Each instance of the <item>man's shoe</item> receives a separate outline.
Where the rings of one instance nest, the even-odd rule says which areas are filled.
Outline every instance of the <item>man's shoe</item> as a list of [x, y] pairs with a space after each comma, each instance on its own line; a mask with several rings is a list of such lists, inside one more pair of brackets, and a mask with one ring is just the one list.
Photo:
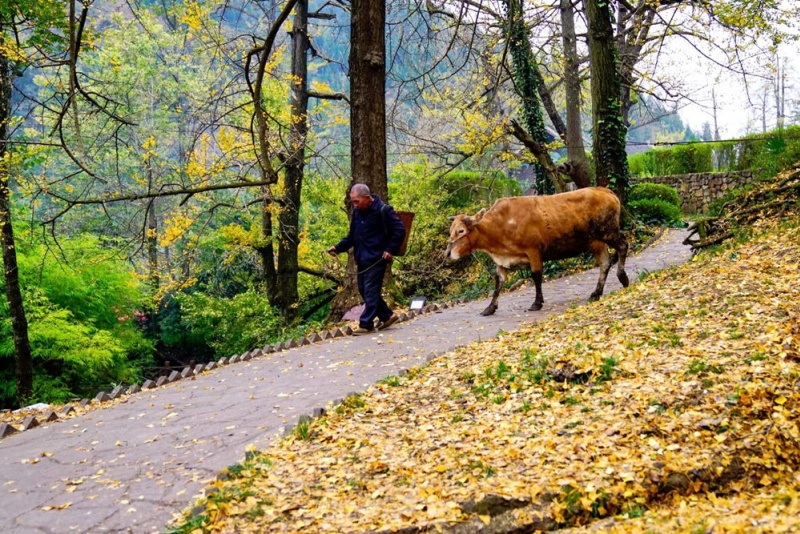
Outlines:
[[359, 328], [354, 329], [351, 335], [358, 336], [370, 334], [374, 332], [374, 329], [368, 329], [361, 327], [357, 327]]
[[379, 323], [377, 327], [378, 330], [383, 330], [389, 327], [399, 320], [399, 318], [396, 314], [392, 314], [387, 320]]

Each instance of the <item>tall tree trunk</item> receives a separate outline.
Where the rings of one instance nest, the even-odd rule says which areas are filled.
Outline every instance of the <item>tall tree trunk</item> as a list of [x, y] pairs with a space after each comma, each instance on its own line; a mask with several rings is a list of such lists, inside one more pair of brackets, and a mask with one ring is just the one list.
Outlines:
[[[28, 327], [20, 285], [15, 243], [12, 225], [10, 194], [10, 177], [8, 165], [8, 142], [9, 131], [8, 127], [11, 111], [12, 81], [13, 72], [10, 59], [0, 52], [0, 245], [2, 249], [6, 295], [9, 307], [16, 359], [15, 377], [16, 375], [17, 401], [21, 406], [32, 395], [33, 379], [32, 353], [28, 336]], [[3, 27], [0, 23], [0, 49], [3, 48]]]
[[156, 209], [156, 199], [152, 199], [147, 211], [147, 229], [145, 239], [148, 257], [149, 283], [153, 292], [158, 293], [160, 282], [158, 258], [158, 227]]
[[262, 243], [256, 248], [261, 258], [265, 288], [268, 299], [271, 304], [275, 305], [277, 282], [277, 275], [275, 265], [275, 254], [273, 232], [272, 210], [273, 206], [273, 199], [267, 185], [262, 188], [263, 201], [261, 211]]
[[384, 200], [388, 200], [386, 138], [385, 87], [386, 74], [385, 17], [385, 0], [351, 0], [351, 46], [349, 60], [351, 115], [351, 163], [352, 183], [364, 183]]
[[597, 184], [609, 187], [615, 191], [623, 204], [627, 204], [628, 172], [627, 155], [625, 150], [627, 129], [622, 116], [620, 99], [621, 87], [616, 58], [617, 54], [612, 25], [612, 20], [608, 2], [604, 0], [585, 0], [588, 28], [590, 56], [592, 105], [593, 113], [593, 153], [597, 180]]
[[[349, 64], [351, 116], [351, 183], [364, 183], [384, 200], [388, 200], [388, 188], [386, 142], [385, 86], [386, 73], [385, 20], [386, 5], [385, 0], [351, 0], [351, 34]], [[360, 301], [355, 280], [355, 266], [351, 254], [348, 260], [347, 275], [342, 289], [331, 303], [330, 318], [336, 321], [349, 309]]]
[[590, 168], [584, 145], [581, 124], [581, 84], [579, 70], [579, 60], [577, 50], [577, 39], [575, 29], [573, 0], [561, 0], [562, 41], [565, 55], [564, 74], [566, 114], [566, 130], [564, 138], [567, 149], [570, 166], [568, 173], [579, 189], [591, 186]]
[[[522, 98], [525, 125], [534, 143], [526, 143], [526, 147], [532, 151], [542, 165], [551, 187], [547, 187], [547, 183], [536, 183], [536, 189], [539, 194], [565, 191], [566, 187], [561, 177], [553, 164], [546, 146], [547, 142], [547, 134], [545, 129], [538, 87], [541, 79], [531, 47], [528, 28], [524, 20], [523, 0], [505, 0], [507, 15], [506, 36], [513, 63], [516, 89]], [[519, 132], [518, 124], [512, 127], [512, 133]]]
[[278, 259], [276, 297], [275, 301], [287, 321], [292, 321], [296, 316], [299, 297], [298, 288], [298, 270], [299, 216], [307, 134], [307, 113], [309, 96], [307, 86], [307, 54], [310, 46], [308, 36], [308, 0], [299, 0], [296, 5], [292, 33], [292, 84], [290, 100], [291, 112], [291, 123], [289, 135], [289, 153], [285, 164], [283, 204], [278, 217], [280, 236], [278, 243]]

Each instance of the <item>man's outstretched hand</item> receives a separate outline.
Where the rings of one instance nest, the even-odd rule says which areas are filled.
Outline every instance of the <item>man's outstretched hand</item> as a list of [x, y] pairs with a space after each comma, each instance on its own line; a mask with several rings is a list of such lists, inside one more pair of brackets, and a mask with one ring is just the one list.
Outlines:
[[393, 255], [387, 251], [385, 251], [382, 256], [387, 262], [391, 263], [393, 260]]
[[331, 246], [328, 250], [327, 248], [327, 253], [331, 255], [332, 256], [336, 256], [337, 254], [337, 252], [335, 246]]

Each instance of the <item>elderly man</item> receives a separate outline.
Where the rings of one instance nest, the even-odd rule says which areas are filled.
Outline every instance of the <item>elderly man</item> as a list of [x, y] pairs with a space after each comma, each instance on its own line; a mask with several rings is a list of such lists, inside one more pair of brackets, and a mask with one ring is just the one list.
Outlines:
[[354, 257], [357, 268], [357, 279], [359, 292], [365, 303], [365, 307], [359, 321], [359, 327], [354, 331], [354, 335], [363, 335], [375, 331], [374, 319], [377, 317], [379, 321], [377, 329], [382, 330], [394, 324], [398, 319], [382, 298], [382, 285], [387, 266], [398, 252], [405, 235], [405, 227], [391, 206], [385, 203], [376, 195], [372, 194], [365, 184], [357, 183], [351, 187], [349, 195], [353, 208], [348, 235], [337, 244], [328, 249], [328, 253], [334, 255], [354, 249]]

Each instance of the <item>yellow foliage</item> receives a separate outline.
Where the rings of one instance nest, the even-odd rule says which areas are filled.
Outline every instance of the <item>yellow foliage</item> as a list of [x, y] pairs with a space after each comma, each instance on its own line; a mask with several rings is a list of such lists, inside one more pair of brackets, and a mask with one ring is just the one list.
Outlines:
[[187, 3], [185, 6], [185, 12], [180, 19], [180, 22], [186, 25], [188, 29], [196, 32], [202, 29], [205, 21], [210, 16], [210, 7], [202, 7], [199, 2], [193, 1]]
[[192, 219], [181, 214], [176, 214], [174, 217], [166, 219], [164, 225], [164, 232], [159, 243], [163, 247], [168, 247], [174, 243], [190, 228], [194, 221]]

